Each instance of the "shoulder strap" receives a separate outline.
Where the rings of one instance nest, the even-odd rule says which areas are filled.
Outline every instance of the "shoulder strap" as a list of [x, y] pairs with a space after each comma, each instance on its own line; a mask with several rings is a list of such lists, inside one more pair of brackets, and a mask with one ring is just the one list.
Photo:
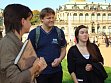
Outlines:
[[[38, 42], [40, 35], [40, 26], [37, 26], [36, 29], [36, 34], [35, 43], [37, 49], [37, 47]], [[60, 46], [61, 42], [61, 37], [62, 39], [61, 34], [61, 30], [56, 26], [55, 26], [58, 36], [58, 41]]]
[[38, 42], [40, 35], [40, 26], [37, 26], [36, 29], [36, 34], [35, 43], [37, 49], [37, 47]]
[[57, 31], [58, 36], [59, 46], [61, 43], [61, 37], [62, 39], [61, 35], [61, 31], [56, 25], [55, 27]]

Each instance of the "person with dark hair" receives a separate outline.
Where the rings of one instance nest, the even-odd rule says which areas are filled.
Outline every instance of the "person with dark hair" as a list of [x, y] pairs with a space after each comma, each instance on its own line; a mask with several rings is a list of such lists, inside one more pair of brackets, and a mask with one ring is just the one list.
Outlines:
[[[64, 32], [56, 26], [54, 26], [55, 17], [55, 13], [53, 9], [47, 7], [47, 8], [42, 9], [40, 13], [40, 19], [42, 23], [42, 25], [37, 27], [38, 28], [33, 29], [29, 34], [28, 38], [31, 40], [32, 44], [35, 49], [36, 52], [39, 58], [41, 56], [45, 58], [46, 62], [48, 65], [46, 69], [37, 77], [37, 83], [62, 83], [62, 77], [63, 73], [62, 71], [61, 62], [64, 58], [66, 54], [66, 42], [64, 34]], [[40, 38], [36, 38], [36, 36], [38, 37], [38, 33], [39, 33], [39, 37]], [[35, 41], [38, 40], [38, 42]], [[59, 30], [59, 34], [58, 32]]]
[[109, 48], [109, 41], [107, 35], [105, 33], [104, 37], [105, 36], [104, 40], [107, 48], [108, 46]]
[[34, 77], [40, 73], [46, 66], [45, 64], [44, 66], [44, 58], [41, 57], [39, 60], [39, 58], [35, 60], [35, 61], [32, 66], [31, 68], [30, 66], [30, 68], [23, 71], [21, 70], [20, 69], [17, 65], [14, 64], [15, 59], [17, 56], [23, 44], [21, 40], [22, 40], [22, 35], [25, 33], [29, 32], [29, 30], [31, 26], [31, 25], [30, 21], [33, 15], [31, 10], [26, 6], [19, 4], [10, 4], [6, 6], [3, 13], [5, 29], [6, 34], [0, 41], [0, 83], [33, 83]]
[[109, 41], [110, 48], [111, 46], [111, 38], [110, 36], [108, 41]]
[[0, 41], [3, 36], [1, 30], [0, 33]]
[[[100, 72], [99, 69], [102, 71], [103, 68], [103, 72], [104, 70], [104, 69], [102, 65], [103, 64], [104, 62], [103, 63], [103, 58], [97, 45], [93, 43], [90, 43], [89, 38], [88, 32], [88, 28], [86, 26], [82, 25], [81, 25], [77, 27], [75, 31], [75, 36], [77, 41], [76, 45], [72, 46], [69, 50], [67, 56], [68, 70], [71, 75], [72, 79], [73, 79], [74, 83], [104, 83], [104, 79], [100, 76], [102, 76], [101, 73], [98, 72]], [[100, 67], [102, 66], [102, 68]]]

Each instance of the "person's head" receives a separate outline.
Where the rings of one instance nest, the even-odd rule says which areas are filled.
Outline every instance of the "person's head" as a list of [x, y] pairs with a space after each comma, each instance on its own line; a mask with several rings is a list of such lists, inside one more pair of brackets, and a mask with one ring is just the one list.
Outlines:
[[51, 8], [47, 7], [47, 8], [42, 9], [40, 13], [40, 19], [43, 24], [48, 27], [50, 27], [54, 26], [55, 16], [55, 11]]
[[95, 49], [94, 45], [90, 43], [89, 38], [88, 31], [88, 27], [84, 26], [85, 25], [81, 25], [77, 27], [75, 31], [75, 36], [78, 44], [81, 40], [81, 42], [86, 42], [86, 46], [89, 53], [90, 54], [92, 55], [92, 59], [93, 61], [97, 61], [98, 59], [96, 50], [93, 49]]
[[10, 4], [6, 6], [3, 13], [4, 19], [5, 30], [6, 32], [7, 33], [11, 31], [15, 31], [16, 30], [19, 34], [21, 30], [23, 33], [28, 32], [31, 26], [30, 19], [31, 19], [33, 15], [31, 10], [27, 7], [23, 5], [19, 4]]
[[81, 25], [77, 27], [75, 31], [75, 35], [77, 42], [78, 43], [80, 42], [78, 41], [85, 42], [89, 42], [88, 27], [84, 26], [85, 25]]

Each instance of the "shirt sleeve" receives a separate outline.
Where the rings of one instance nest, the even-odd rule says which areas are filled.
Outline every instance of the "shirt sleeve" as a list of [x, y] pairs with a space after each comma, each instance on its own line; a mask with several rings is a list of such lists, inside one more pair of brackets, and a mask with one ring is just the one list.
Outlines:
[[72, 72], [75, 72], [75, 66], [74, 62], [75, 64], [74, 60], [75, 62], [73, 55], [74, 57], [73, 52], [73, 48], [71, 47], [68, 52], [67, 57], [67, 61], [68, 65], [67, 63], [68, 71], [71, 75]]
[[35, 39], [36, 41], [35, 37], [36, 39], [36, 29], [34, 29], [30, 31], [28, 37], [28, 39], [30, 39], [33, 46], [36, 51]]
[[[1, 49], [3, 49], [1, 55], [2, 53], [1, 60], [1, 69], [4, 69], [4, 72], [6, 72], [6, 76], [7, 78], [10, 82], [11, 83], [30, 83], [31, 81], [31, 74], [29, 70], [21, 71], [20, 70], [14, 63], [14, 62], [16, 55], [17, 54], [15, 49], [17, 48], [13, 49], [14, 47], [10, 45], [6, 46], [8, 45], [6, 45]], [[7, 48], [5, 47], [7, 46]]]
[[61, 30], [61, 48], [67, 46], [67, 42], [65, 38], [65, 36], [63, 30]]

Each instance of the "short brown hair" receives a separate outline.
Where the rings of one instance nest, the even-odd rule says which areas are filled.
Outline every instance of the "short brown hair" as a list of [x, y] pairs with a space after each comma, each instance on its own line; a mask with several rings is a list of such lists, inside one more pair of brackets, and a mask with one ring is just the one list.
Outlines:
[[47, 8], [42, 9], [40, 13], [40, 19], [43, 19], [47, 14], [51, 14], [55, 15], [55, 11], [51, 8], [47, 7]]

